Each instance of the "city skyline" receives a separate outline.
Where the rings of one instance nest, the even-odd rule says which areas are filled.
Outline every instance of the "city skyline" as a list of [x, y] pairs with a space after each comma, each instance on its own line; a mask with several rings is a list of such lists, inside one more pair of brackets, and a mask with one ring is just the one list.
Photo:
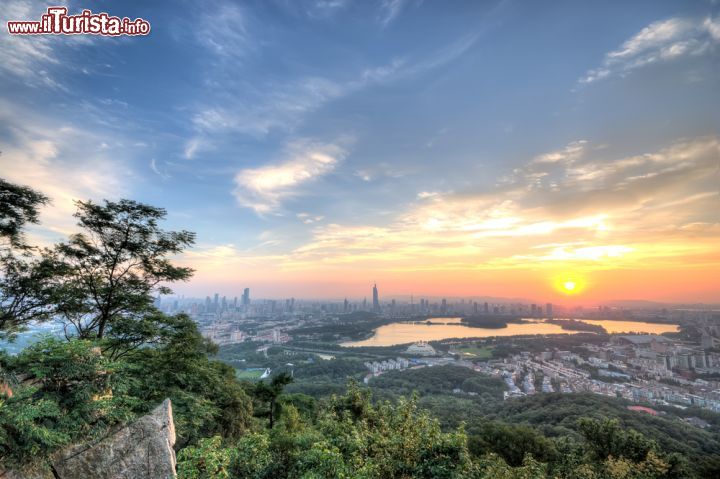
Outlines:
[[[357, 310], [380, 313], [391, 307], [400, 306], [408, 308], [416, 308], [418, 312], [436, 310], [439, 314], [445, 308], [461, 306], [464, 313], [471, 312], [478, 314], [492, 314], [492, 306], [522, 307], [547, 317], [552, 317], [555, 308], [571, 310], [617, 308], [617, 311], [665, 308], [675, 308], [683, 306], [696, 306], [707, 312], [718, 311], [720, 303], [682, 302], [667, 302], [640, 300], [611, 300], [602, 302], [573, 301], [543, 302], [543, 298], [515, 297], [498, 297], [479, 294], [460, 296], [424, 294], [396, 294], [384, 295], [382, 300], [377, 283], [373, 283], [371, 291], [355, 296], [351, 295], [331, 296], [267, 296], [253, 297], [254, 305], [260, 305], [264, 308], [270, 303], [285, 304], [286, 309], [292, 309], [297, 304], [303, 303], [316, 306], [320, 304], [342, 305], [340, 312], [350, 312]], [[246, 309], [251, 305], [250, 288], [244, 287], [239, 295], [234, 292], [202, 294], [197, 295], [173, 294], [156, 297], [156, 305], [172, 303], [176, 304], [180, 301], [191, 302], [204, 302], [206, 306], [212, 305], [212, 309], [218, 309], [219, 305], [233, 306], [234, 309]]]
[[[720, 6], [714, 1], [643, 1], [582, 5], [568, 1], [548, 5], [514, 1], [441, 3], [406, 1], [355, 2], [351, 1], [245, 2], [214, 0], [199, 8], [185, 1], [178, 7], [131, 0], [104, 6], [109, 14], [149, 20], [153, 30], [147, 37], [105, 38], [90, 36], [0, 36], [0, 169], [7, 180], [37, 188], [52, 200], [28, 235], [34, 244], [49, 245], [74, 232], [73, 200], [131, 198], [167, 209], [166, 228], [197, 231], [197, 244], [176, 260], [197, 270], [192, 281], [173, 287], [177, 295], [240, 294], [248, 285], [259, 298], [373, 297], [368, 288], [377, 280], [382, 298], [417, 297], [458, 298], [476, 296], [519, 298], [554, 304], [598, 304], [620, 300], [645, 300], [666, 303], [720, 303], [720, 113], [719, 108]], [[1, 21], [37, 19], [48, 5], [36, 0], [9, 0], [0, 14]], [[70, 14], [88, 6], [69, 0]]]

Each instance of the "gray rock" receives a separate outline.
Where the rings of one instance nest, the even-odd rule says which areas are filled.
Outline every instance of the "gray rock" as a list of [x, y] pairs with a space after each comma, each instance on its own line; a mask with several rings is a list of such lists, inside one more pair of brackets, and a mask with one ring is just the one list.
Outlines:
[[63, 451], [53, 462], [54, 474], [60, 479], [168, 479], [176, 477], [176, 459], [173, 447], [176, 440], [170, 399], [166, 399], [162, 404], [149, 414], [91, 444], [72, 447]]

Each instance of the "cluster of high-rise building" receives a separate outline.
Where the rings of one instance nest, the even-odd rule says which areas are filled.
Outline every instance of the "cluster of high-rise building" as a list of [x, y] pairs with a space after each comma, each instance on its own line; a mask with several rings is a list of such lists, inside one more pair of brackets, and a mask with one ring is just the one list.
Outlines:
[[[484, 315], [501, 316], [516, 316], [542, 319], [570, 317], [581, 319], [632, 319], [641, 320], [645, 317], [662, 317], [675, 320], [697, 320], [707, 316], [707, 312], [691, 310], [629, 310], [604, 306], [593, 308], [574, 307], [570, 308], [555, 305], [551, 303], [533, 303], [490, 301], [476, 299], [416, 297], [412, 294], [408, 299], [396, 298], [382, 301], [378, 285], [373, 283], [369, 297], [353, 300], [346, 298], [340, 301], [298, 300], [294, 298], [280, 299], [256, 299], [251, 301], [249, 288], [245, 288], [240, 297], [236, 296], [231, 299], [216, 293], [201, 300], [181, 297], [157, 298], [156, 305], [164, 311], [172, 313], [185, 312], [196, 318], [206, 320], [247, 318], [252, 317], [301, 317], [309, 315], [320, 317], [362, 312], [371, 312], [387, 318], [410, 318], [416, 316], [480, 316]], [[720, 348], [719, 335], [712, 331], [712, 324], [708, 325], [703, 341]]]
[[410, 362], [407, 358], [398, 357], [395, 359], [388, 359], [383, 361], [379, 361], [367, 362], [363, 364], [369, 369], [371, 373], [377, 375], [383, 372], [394, 370], [402, 370], [407, 368], [410, 366]]
[[382, 303], [377, 284], [373, 284], [371, 291], [371, 299], [353, 300], [345, 299], [341, 301], [306, 301], [299, 302], [294, 298], [288, 298], [284, 300], [270, 299], [255, 300], [251, 302], [250, 288], [245, 288], [240, 296], [228, 297], [216, 293], [201, 300], [196, 298], [175, 297], [165, 298], [157, 297], [154, 305], [166, 312], [173, 313], [184, 312], [198, 318], [213, 319], [231, 319], [235, 317], [304, 314], [345, 314], [362, 311], [369, 312], [389, 317], [404, 317], [416, 315], [524, 315], [528, 317], [553, 318], [553, 304], [547, 303], [544, 310], [541, 305], [514, 303], [492, 303], [468, 299], [450, 300], [446, 298], [433, 299], [420, 297], [417, 302], [413, 295], [405, 301], [394, 298]]

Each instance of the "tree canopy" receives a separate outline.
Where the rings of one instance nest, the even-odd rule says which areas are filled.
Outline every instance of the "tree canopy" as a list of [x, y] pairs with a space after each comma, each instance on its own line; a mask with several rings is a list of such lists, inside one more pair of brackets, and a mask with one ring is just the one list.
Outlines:
[[0, 244], [5, 241], [6, 247], [27, 248], [23, 229], [29, 223], [37, 224], [39, 220], [39, 208], [49, 202], [48, 197], [41, 193], [27, 186], [17, 185], [0, 178]]
[[26, 186], [17, 185], [0, 178], [0, 338], [9, 337], [20, 331], [31, 321], [47, 319], [52, 310], [52, 300], [48, 288], [48, 281], [52, 273], [48, 263], [30, 256], [31, 247], [26, 241], [24, 228], [29, 224], [36, 224], [39, 220], [39, 208], [48, 203], [49, 199], [45, 195]]
[[151, 312], [153, 307], [153, 294], [168, 294], [172, 291], [166, 284], [189, 279], [194, 271], [190, 268], [173, 265], [170, 256], [178, 254], [194, 243], [195, 234], [187, 231], [167, 231], [160, 228], [157, 222], [166, 216], [165, 210], [129, 200], [121, 200], [117, 202], [107, 201], [101, 206], [86, 200], [77, 202], [78, 210], [76, 214], [81, 231], [46, 253], [55, 266], [54, 291], [57, 303], [57, 312], [74, 330], [79, 337], [102, 339], [117, 321], [139, 320]]

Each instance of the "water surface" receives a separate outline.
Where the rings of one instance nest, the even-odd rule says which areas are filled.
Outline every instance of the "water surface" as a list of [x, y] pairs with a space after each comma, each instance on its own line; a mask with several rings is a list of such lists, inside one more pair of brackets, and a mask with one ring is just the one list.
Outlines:
[[[558, 325], [546, 323], [541, 320], [527, 318], [523, 324], [510, 323], [504, 328], [475, 328], [461, 324], [461, 318], [430, 318], [426, 321], [420, 322], [400, 322], [388, 324], [375, 329], [373, 336], [365, 340], [342, 343], [341, 345], [350, 347], [369, 346], [390, 346], [421, 341], [435, 341], [453, 338], [472, 338], [503, 337], [525, 335], [574, 334], [580, 331], [574, 331], [564, 330]], [[637, 332], [648, 334], [660, 334], [664, 332], [674, 332], [678, 330], [677, 325], [648, 323], [636, 321], [582, 320], [587, 323], [603, 326], [608, 333]]]

